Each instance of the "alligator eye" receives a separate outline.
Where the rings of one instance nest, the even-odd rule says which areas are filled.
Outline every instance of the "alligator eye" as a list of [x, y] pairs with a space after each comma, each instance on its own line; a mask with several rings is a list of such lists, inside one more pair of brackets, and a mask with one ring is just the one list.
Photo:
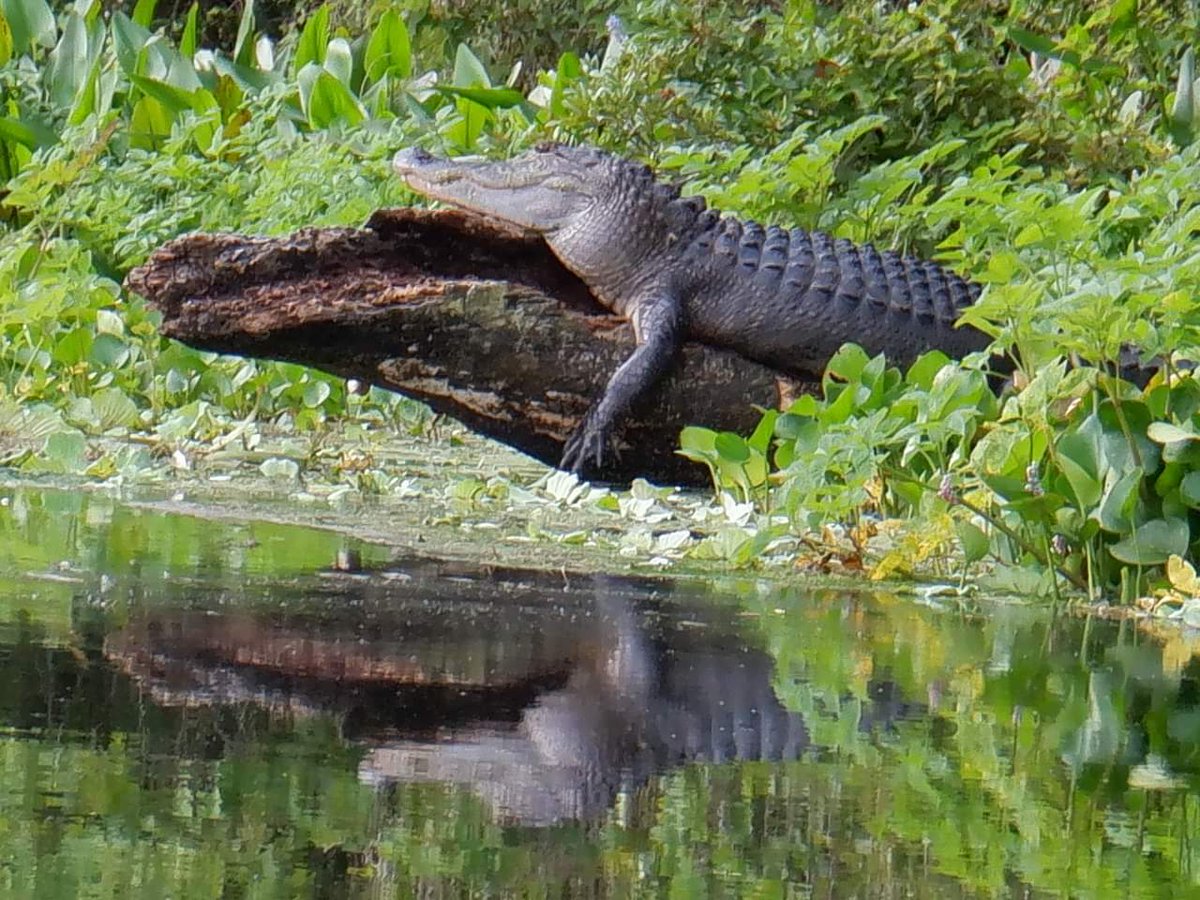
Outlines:
[[534, 145], [535, 152], [542, 153], [548, 153], [553, 152], [558, 149], [561, 145], [560, 143], [553, 141], [541, 141]]

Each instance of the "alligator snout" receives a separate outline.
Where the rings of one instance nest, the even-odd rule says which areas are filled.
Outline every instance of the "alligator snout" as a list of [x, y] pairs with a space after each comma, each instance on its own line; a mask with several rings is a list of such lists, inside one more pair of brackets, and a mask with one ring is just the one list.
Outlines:
[[402, 174], [414, 168], [434, 162], [435, 158], [432, 154], [420, 147], [410, 147], [399, 150], [393, 157], [393, 166], [395, 170]]

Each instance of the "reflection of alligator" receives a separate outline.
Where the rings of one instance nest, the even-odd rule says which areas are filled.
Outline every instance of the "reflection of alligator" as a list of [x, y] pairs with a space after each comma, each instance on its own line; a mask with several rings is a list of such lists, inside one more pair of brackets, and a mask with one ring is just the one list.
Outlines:
[[680, 197], [678, 189], [654, 181], [649, 169], [593, 149], [549, 145], [507, 163], [439, 160], [417, 149], [398, 152], [393, 165], [411, 187], [428, 195], [539, 232], [562, 262], [584, 280], [603, 304], [632, 321], [639, 347], [612, 377], [604, 394], [565, 446], [562, 465], [576, 470], [601, 461], [610, 433], [632, 403], [667, 372], [684, 339], [724, 347], [793, 376], [819, 377], [834, 352], [846, 341], [859, 342], [870, 354], [885, 353], [894, 364], [905, 365], [925, 351], [936, 348], [958, 356], [987, 347], [990, 339], [973, 327], [954, 328], [959, 312], [978, 296], [979, 288], [935, 264], [812, 232], [742, 223], [707, 209], [699, 197]]
[[763, 652], [749, 648], [724, 630], [699, 642], [674, 635], [652, 643], [632, 609], [599, 596], [602, 627], [594, 629], [593, 646], [562, 688], [543, 693], [522, 714], [517, 728], [475, 727], [448, 732], [437, 745], [408, 740], [389, 741], [371, 751], [359, 767], [362, 778], [373, 781], [442, 781], [469, 784], [503, 819], [540, 826], [567, 819], [592, 820], [606, 811], [621, 788], [639, 785], [654, 773], [683, 763], [796, 759], [809, 743], [802, 717], [781, 706], [772, 687], [772, 660]]
[[[525, 572], [515, 581], [424, 576], [416, 566], [404, 580], [358, 576], [344, 582], [328, 580], [288, 611], [233, 610], [191, 594], [185, 606], [149, 608], [105, 641], [105, 654], [137, 679], [156, 703], [167, 706], [250, 704], [290, 715], [336, 715], [344, 733], [369, 748], [359, 770], [365, 782], [437, 781], [470, 785], [502, 819], [533, 825], [602, 815], [622, 787], [639, 784], [657, 772], [683, 763], [795, 759], [809, 743], [802, 718], [782, 707], [773, 690], [771, 658], [747, 644], [725, 613], [694, 607], [650, 606], [637, 583], [607, 579], [587, 590]], [[686, 615], [690, 627], [670, 627], [674, 615]]]

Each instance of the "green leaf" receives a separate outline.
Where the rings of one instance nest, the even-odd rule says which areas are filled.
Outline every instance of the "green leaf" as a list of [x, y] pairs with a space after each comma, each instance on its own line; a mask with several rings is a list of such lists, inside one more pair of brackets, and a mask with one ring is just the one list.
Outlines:
[[1195, 49], [1189, 45], [1181, 60], [1171, 117], [1173, 135], [1178, 143], [1189, 143], [1196, 124], [1195, 71]]
[[298, 73], [310, 63], [324, 65], [329, 41], [329, 25], [330, 11], [327, 4], [322, 4], [306, 21], [297, 44], [293, 64], [293, 72]]
[[695, 426], [688, 426], [681, 429], [679, 441], [681, 449], [694, 453], [710, 453], [715, 452], [715, 441], [717, 433], [711, 429]]
[[142, 50], [152, 36], [148, 30], [134, 22], [122, 12], [118, 11], [113, 14], [111, 21], [111, 32], [119, 66], [126, 75], [138, 73], [138, 61]]
[[1111, 532], [1121, 534], [1130, 532], [1134, 526], [1139, 497], [1138, 490], [1143, 478], [1142, 469], [1133, 469], [1111, 483], [1105, 491], [1097, 516], [1100, 526]]
[[254, 34], [255, 20], [253, 0], [244, 0], [234, 50], [233, 63], [237, 66], [249, 69], [254, 67]]
[[96, 393], [92, 398], [93, 410], [99, 430], [106, 431], [116, 428], [131, 428], [138, 424], [138, 409], [131, 399], [118, 388], [108, 388]]
[[324, 68], [346, 87], [350, 89], [353, 71], [353, 58], [350, 45], [344, 38], [335, 38], [330, 41], [327, 47], [326, 56], [323, 64]]
[[721, 432], [716, 435], [714, 447], [722, 460], [738, 464], [746, 463], [751, 457], [750, 448], [742, 437], [732, 432]]
[[909, 368], [905, 376], [905, 381], [910, 385], [927, 390], [931, 388], [938, 373], [950, 362], [950, 358], [943, 352], [939, 350], [934, 350], [922, 354]]
[[1076, 430], [1065, 435], [1057, 442], [1055, 460], [1070, 486], [1078, 505], [1089, 510], [1099, 502], [1102, 494], [1102, 486], [1099, 457], [1099, 452], [1094, 434]]
[[1200, 440], [1200, 435], [1194, 431], [1182, 428], [1172, 423], [1161, 421], [1157, 421], [1150, 424], [1147, 429], [1147, 436], [1156, 443], [1167, 444], [1182, 441], [1189, 441]]
[[39, 146], [39, 142], [33, 130], [23, 123], [9, 117], [0, 117], [0, 140], [22, 145], [32, 150]]
[[1152, 519], [1138, 527], [1133, 534], [1109, 547], [1110, 554], [1119, 561], [1134, 565], [1157, 565], [1166, 562], [1171, 555], [1183, 556], [1187, 551], [1190, 535], [1187, 521], [1180, 518]]
[[480, 61], [465, 44], [459, 43], [456, 54], [453, 81], [453, 85], [461, 88], [476, 87], [480, 86], [490, 88], [491, 82], [486, 70]]
[[859, 379], [870, 360], [865, 351], [857, 345], [852, 343], [846, 343], [838, 350], [830, 360], [826, 368], [827, 373], [847, 382], [853, 382]]
[[549, 106], [550, 112], [554, 117], [559, 118], [565, 114], [564, 95], [566, 88], [580, 79], [583, 71], [581, 62], [576, 54], [566, 51], [559, 57], [556, 67]]
[[366, 118], [365, 110], [345, 85], [323, 68], [311, 62], [298, 76], [302, 109], [311, 127], [321, 130], [338, 121], [351, 125], [358, 124]]
[[1181, 481], [1179, 485], [1180, 496], [1187, 505], [1194, 508], [1200, 508], [1200, 472], [1193, 471], [1188, 473]]
[[974, 563], [986, 557], [990, 550], [990, 539], [984, 531], [972, 523], [965, 521], [956, 521], [955, 526], [956, 532], [963, 550], [965, 560], [969, 563]]
[[136, 102], [130, 118], [130, 141], [133, 146], [143, 149], [157, 149], [170, 134], [173, 118], [170, 110], [152, 96], [144, 96]]
[[14, 48], [14, 40], [11, 28], [2, 12], [0, 12], [0, 67], [7, 65], [13, 56]]
[[152, 22], [157, 4], [157, 0], [137, 0], [132, 16], [133, 21], [144, 27], [149, 28]]
[[83, 434], [77, 431], [52, 433], [47, 439], [44, 453], [55, 470], [65, 473], [75, 473], [83, 471], [88, 466], [86, 441]]
[[199, 9], [198, 2], [193, 2], [188, 12], [179, 44], [179, 51], [181, 55], [190, 60], [193, 58], [198, 48], [198, 19]]
[[152, 97], [166, 109], [175, 114], [194, 109], [198, 101], [193, 91], [184, 90], [178, 87], [156, 79], [135, 75], [129, 75], [130, 82], [140, 88], [148, 97]]
[[775, 432], [775, 425], [781, 414], [777, 409], [766, 410], [747, 442], [752, 449], [765, 456], [769, 449], [771, 440]]
[[1021, 28], [1009, 27], [1007, 31], [1009, 39], [1028, 52], [1037, 53], [1044, 57], [1057, 58], [1058, 54], [1057, 44], [1049, 38]]
[[494, 115], [491, 110], [464, 97], [457, 100], [456, 107], [460, 116], [446, 130], [447, 139], [465, 150], [473, 150], [487, 123], [493, 119]]
[[54, 47], [57, 39], [57, 29], [53, 13], [46, 0], [0, 0], [0, 9], [11, 31], [13, 52], [18, 55], [30, 51], [33, 47], [38, 46], [48, 49]]
[[408, 30], [400, 14], [394, 10], [389, 9], [383, 15], [371, 35], [366, 48], [365, 57], [366, 76], [369, 83], [377, 82], [385, 75], [390, 75], [402, 80], [408, 79], [412, 72], [411, 42]]
[[321, 407], [331, 394], [331, 389], [329, 383], [323, 380], [315, 380], [308, 383], [305, 387], [303, 395], [303, 402], [306, 407], [313, 408]]
[[442, 94], [466, 99], [488, 109], [509, 108], [520, 105], [525, 100], [524, 95], [512, 88], [460, 87], [449, 85], [436, 85], [435, 89]]

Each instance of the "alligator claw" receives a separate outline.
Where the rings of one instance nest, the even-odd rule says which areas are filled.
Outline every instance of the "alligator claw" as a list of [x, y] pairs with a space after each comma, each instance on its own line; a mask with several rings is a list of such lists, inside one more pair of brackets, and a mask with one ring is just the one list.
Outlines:
[[590, 415], [585, 417], [565, 443], [559, 467], [561, 469], [582, 476], [585, 470], [596, 472], [602, 469], [606, 452], [609, 448], [610, 440], [609, 429], [596, 425]]

